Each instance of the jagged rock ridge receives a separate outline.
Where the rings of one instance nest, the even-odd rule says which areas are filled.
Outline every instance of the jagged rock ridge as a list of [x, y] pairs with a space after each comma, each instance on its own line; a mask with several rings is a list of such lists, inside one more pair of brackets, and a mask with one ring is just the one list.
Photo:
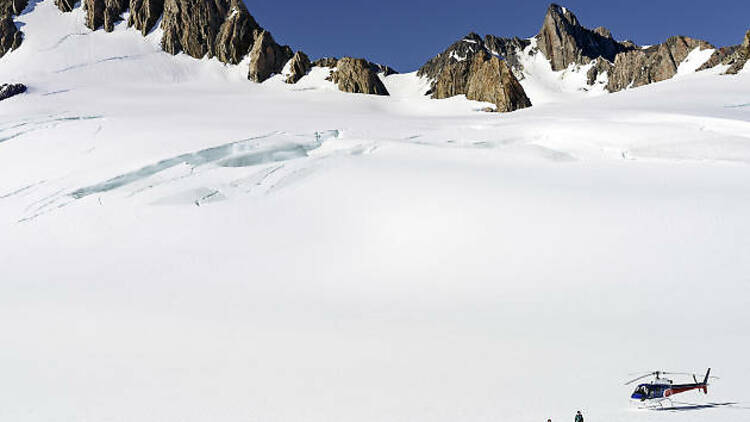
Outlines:
[[691, 51], [697, 48], [702, 49], [714, 49], [712, 45], [704, 41], [682, 36], [670, 37], [666, 42], [644, 49], [634, 50], [618, 54], [611, 71], [607, 87], [610, 92], [615, 92], [630, 87], [638, 87], [672, 78], [677, 72], [679, 66], [687, 57]]
[[553, 70], [558, 71], [566, 69], [569, 65], [574, 64], [584, 65], [600, 57], [613, 62], [617, 54], [633, 49], [632, 47], [618, 42], [613, 39], [610, 31], [603, 27], [590, 30], [582, 26], [575, 15], [570, 10], [555, 4], [551, 4], [548, 9], [540, 32], [536, 37], [538, 47], [550, 61]]
[[731, 54], [726, 57], [721, 63], [730, 66], [726, 73], [729, 74], [735, 74], [742, 70], [750, 59], [750, 30], [748, 30], [742, 44]]
[[526, 45], [520, 40], [506, 40], [493, 37], [487, 44], [477, 33], [470, 33], [428, 62], [418, 70], [417, 76], [429, 78], [433, 81], [430, 93], [433, 98], [447, 98], [458, 95], [465, 95], [469, 99], [494, 103], [497, 111], [506, 112], [531, 106], [531, 102], [505, 60], [497, 55], [502, 51], [507, 56], [512, 56]]
[[[237, 64], [250, 53], [252, 59], [248, 78], [257, 82], [262, 82], [274, 74], [280, 73], [285, 65], [292, 57], [293, 53], [290, 47], [278, 45], [270, 33], [262, 28], [248, 11], [242, 0], [83, 0], [82, 4], [86, 12], [86, 25], [94, 31], [102, 27], [106, 31], [112, 31], [116, 22], [120, 20], [123, 13], [130, 9], [128, 25], [133, 26], [145, 35], [150, 32], [161, 18], [161, 28], [164, 32], [162, 38], [162, 49], [171, 54], [184, 53], [196, 58], [215, 57], [224, 63]], [[62, 12], [70, 12], [75, 4], [73, 0], [56, 0], [55, 3]]]

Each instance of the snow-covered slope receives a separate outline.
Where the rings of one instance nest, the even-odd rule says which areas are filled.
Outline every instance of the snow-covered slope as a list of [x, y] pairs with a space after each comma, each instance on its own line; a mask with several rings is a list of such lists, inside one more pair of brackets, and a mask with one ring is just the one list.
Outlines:
[[[612, 95], [557, 96], [526, 110], [503, 115], [478, 112], [484, 105], [459, 98], [432, 101], [420, 94], [426, 85], [413, 74], [386, 77], [390, 98], [340, 93], [319, 68], [296, 85], [286, 85], [277, 77], [259, 85], [245, 80], [246, 68], [159, 52], [157, 31], [147, 39], [121, 25], [111, 35], [83, 28], [80, 10], [63, 16], [46, 0], [18, 18], [27, 37], [21, 48], [0, 59], [0, 81], [23, 81], [30, 91], [0, 104], [0, 419], [18, 421], [142, 420], [395, 421], [565, 420], [581, 408], [589, 421], [750, 421], [748, 380], [750, 232], [750, 75], [721, 76], [711, 70]], [[730, 406], [670, 412], [631, 410], [627, 373], [655, 369], [701, 371], [709, 365], [718, 376], [707, 395], [689, 393], [674, 400], [685, 403], [737, 403]]]

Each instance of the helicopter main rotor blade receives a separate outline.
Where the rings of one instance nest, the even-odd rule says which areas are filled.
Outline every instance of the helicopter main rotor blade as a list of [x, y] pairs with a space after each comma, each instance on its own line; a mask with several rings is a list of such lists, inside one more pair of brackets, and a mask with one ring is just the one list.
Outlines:
[[627, 382], [624, 384], [627, 385], [632, 384], [632, 383], [637, 381], [651, 376], [656, 375], [657, 372], [653, 372], [643, 375], [642, 375]]

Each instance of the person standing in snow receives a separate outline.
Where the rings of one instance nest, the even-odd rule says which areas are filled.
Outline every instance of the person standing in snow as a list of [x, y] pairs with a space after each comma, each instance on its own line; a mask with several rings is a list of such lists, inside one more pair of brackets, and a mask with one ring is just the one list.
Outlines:
[[580, 410], [576, 412], [575, 418], [575, 422], [584, 422], [584, 419]]

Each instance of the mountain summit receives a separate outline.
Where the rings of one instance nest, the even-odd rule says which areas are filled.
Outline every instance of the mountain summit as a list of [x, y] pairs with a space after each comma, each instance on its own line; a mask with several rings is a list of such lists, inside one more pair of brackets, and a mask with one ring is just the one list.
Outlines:
[[570, 64], [576, 64], [585, 65], [600, 57], [610, 62], [614, 61], [617, 54], [622, 52], [631, 50], [635, 48], [632, 44], [619, 43], [613, 39], [610, 31], [603, 27], [592, 30], [587, 29], [580, 24], [577, 18], [569, 9], [552, 3], [548, 9], [544, 19], [543, 25], [539, 33], [536, 37], [538, 48], [549, 60], [553, 70], [558, 71], [566, 69]]

